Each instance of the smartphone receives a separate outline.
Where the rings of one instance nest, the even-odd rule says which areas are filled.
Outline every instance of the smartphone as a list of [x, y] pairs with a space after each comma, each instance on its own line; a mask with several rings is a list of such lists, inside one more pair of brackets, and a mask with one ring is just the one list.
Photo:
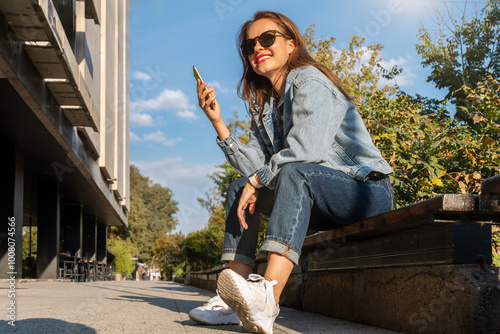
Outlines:
[[[195, 78], [200, 80], [202, 84], [203, 82], [204, 84], [204, 82], [199, 72], [196, 67], [197, 66], [193, 66], [193, 73]], [[213, 108], [215, 108], [215, 101], [213, 101], [211, 105], [212, 105]], [[211, 94], [208, 94], [209, 99], [211, 96]]]

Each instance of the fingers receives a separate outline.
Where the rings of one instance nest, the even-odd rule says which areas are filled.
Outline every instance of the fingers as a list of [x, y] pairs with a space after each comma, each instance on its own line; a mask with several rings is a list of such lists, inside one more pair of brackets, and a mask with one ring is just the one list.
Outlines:
[[245, 187], [240, 198], [237, 209], [237, 216], [240, 224], [245, 230], [249, 228], [245, 220], [244, 214], [248, 206], [248, 196], [246, 192], [246, 187]]
[[215, 92], [213, 88], [214, 87], [211, 87], [205, 91], [204, 92], [205, 104], [206, 106], [210, 106], [211, 108], [215, 108], [216, 98]]
[[210, 107], [215, 108], [216, 98], [215, 90], [212, 86], [208, 88], [206, 87], [208, 83], [202, 83], [198, 78], [197, 83], [197, 93], [199, 102], [199, 106], [203, 109]]
[[206, 89], [207, 83], [203, 82], [203, 84], [198, 78], [197, 83], [197, 95], [200, 100], [203, 93]]
[[237, 209], [237, 216], [240, 224], [245, 230], [248, 229], [248, 226], [245, 220], [244, 215], [245, 210], [247, 206], [247, 205], [240, 202]]
[[247, 207], [250, 214], [255, 214], [255, 207], [258, 196], [258, 192], [256, 188], [249, 183], [248, 182], [242, 192], [238, 205], [237, 210], [237, 216], [240, 224], [245, 230], [249, 228], [246, 222], [244, 214]]
[[205, 88], [206, 90], [207, 83], [205, 82], [201, 82], [198, 78], [197, 81], [197, 90], [199, 95]]
[[254, 214], [255, 210], [255, 203], [249, 203], [248, 208], [250, 214]]

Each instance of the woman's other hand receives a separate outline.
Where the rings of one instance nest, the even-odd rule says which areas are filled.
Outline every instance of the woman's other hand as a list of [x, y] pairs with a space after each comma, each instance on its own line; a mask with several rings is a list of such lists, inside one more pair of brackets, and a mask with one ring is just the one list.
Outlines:
[[237, 215], [240, 224], [245, 230], [249, 228], [244, 217], [244, 213], [248, 206], [249, 214], [254, 214], [255, 210], [255, 204], [257, 200], [258, 196], [258, 189], [256, 188], [248, 182], [247, 183], [242, 192], [239, 202], [237, 210]]

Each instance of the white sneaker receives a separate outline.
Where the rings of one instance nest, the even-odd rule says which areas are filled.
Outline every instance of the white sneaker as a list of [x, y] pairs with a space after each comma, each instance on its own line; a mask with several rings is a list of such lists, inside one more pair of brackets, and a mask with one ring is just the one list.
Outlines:
[[212, 298], [205, 304], [197, 308], [191, 310], [188, 314], [190, 319], [201, 324], [206, 325], [227, 325], [240, 324], [240, 321], [236, 313], [220, 298], [219, 293], [216, 296]]
[[273, 286], [277, 284], [275, 280], [271, 282], [266, 281], [261, 275], [251, 274], [247, 280], [232, 270], [227, 268], [220, 275], [218, 281], [218, 290], [221, 297], [236, 313], [241, 321], [243, 326], [255, 333], [273, 334], [273, 326], [275, 319], [279, 313], [279, 307], [275, 302], [273, 290]]

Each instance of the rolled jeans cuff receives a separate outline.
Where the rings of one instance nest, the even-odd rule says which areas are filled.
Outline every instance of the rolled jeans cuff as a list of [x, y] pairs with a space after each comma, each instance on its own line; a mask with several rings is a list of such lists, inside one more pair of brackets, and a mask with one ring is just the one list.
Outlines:
[[270, 239], [266, 238], [263, 243], [259, 250], [259, 252], [264, 254], [265, 256], [267, 252], [272, 252], [277, 253], [284, 256], [290, 260], [296, 265], [298, 265], [300, 256], [300, 250], [298, 251], [291, 247], [274, 239]]
[[243, 254], [232, 251], [222, 251], [221, 261], [225, 262], [226, 261], [235, 261], [247, 264], [253, 267], [255, 263], [255, 262], [254, 258], [248, 256]]

